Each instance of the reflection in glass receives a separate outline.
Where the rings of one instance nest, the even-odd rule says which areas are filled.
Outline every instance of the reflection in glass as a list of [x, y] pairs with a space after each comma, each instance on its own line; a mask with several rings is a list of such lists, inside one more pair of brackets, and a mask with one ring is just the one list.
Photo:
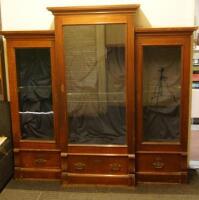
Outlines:
[[50, 48], [22, 48], [20, 49], [16, 49], [15, 53], [16, 55], [16, 60], [18, 80], [19, 102], [21, 128], [22, 134], [22, 139], [53, 139], [53, 117], [52, 104], [51, 81], [51, 77]]
[[143, 49], [143, 54], [144, 58], [143, 63], [143, 123], [144, 141], [175, 141], [179, 140], [180, 128], [180, 97], [181, 89], [180, 91], [181, 79], [181, 50], [179, 46], [145, 46]]
[[[124, 34], [125, 25], [75, 25], [73, 26], [64, 26], [63, 30], [64, 36], [65, 61], [67, 84], [67, 108], [69, 136], [69, 143], [78, 144], [126, 144], [125, 105], [125, 59]], [[120, 34], [115, 34], [115, 28], [119, 33]]]

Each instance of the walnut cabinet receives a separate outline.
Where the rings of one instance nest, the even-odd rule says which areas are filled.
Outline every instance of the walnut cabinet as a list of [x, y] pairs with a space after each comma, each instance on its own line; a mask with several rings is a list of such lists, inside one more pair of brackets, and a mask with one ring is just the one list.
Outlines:
[[14, 147], [15, 178], [56, 179], [61, 180], [63, 184], [107, 184], [134, 185], [139, 182], [169, 182], [186, 183], [188, 174], [187, 155], [189, 112], [189, 99], [191, 36], [194, 28], [135, 28], [135, 14], [140, 5], [118, 6], [68, 7], [49, 7], [55, 18], [55, 31], [3, 31], [6, 40], [9, 72], [9, 79]]

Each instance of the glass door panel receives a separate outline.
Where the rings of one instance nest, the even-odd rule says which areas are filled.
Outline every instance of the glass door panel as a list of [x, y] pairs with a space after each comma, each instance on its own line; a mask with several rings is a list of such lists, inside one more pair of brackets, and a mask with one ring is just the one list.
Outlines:
[[53, 113], [52, 109], [51, 74], [51, 69], [50, 48], [18, 48], [15, 50], [16, 58], [16, 64], [17, 68], [19, 100], [20, 118], [20, 122], [22, 135], [22, 139], [53, 139]]
[[63, 27], [64, 41], [64, 52], [66, 76], [67, 94], [66, 93], [67, 103], [68, 128], [69, 136], [69, 143], [74, 144], [126, 144], [126, 100], [125, 77], [125, 25], [123, 24], [109, 25], [68, 25]]
[[172, 141], [174, 142], [179, 140], [180, 136], [180, 112], [181, 82], [181, 68], [182, 70], [181, 61], [181, 46], [144, 46], [143, 49], [143, 137], [144, 141], [160, 141], [165, 142]]

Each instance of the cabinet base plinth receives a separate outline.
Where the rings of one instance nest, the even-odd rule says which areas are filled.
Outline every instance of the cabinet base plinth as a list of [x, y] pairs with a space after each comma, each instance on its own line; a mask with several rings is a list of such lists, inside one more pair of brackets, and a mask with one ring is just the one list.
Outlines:
[[16, 179], [29, 179], [46, 180], [60, 180], [61, 170], [59, 169], [43, 169], [27, 168], [16, 168], [15, 166], [15, 170], [14, 177]]
[[142, 172], [138, 172], [140, 173], [136, 173], [136, 182], [148, 183], [152, 182], [153, 183], [181, 183], [186, 184], [188, 179], [188, 174], [185, 172], [176, 172], [162, 173], [158, 173]]
[[95, 174], [81, 174], [71, 173], [67, 173], [67, 175], [63, 177], [67, 177], [67, 179], [63, 180], [62, 179], [63, 185], [72, 184], [87, 184], [112, 185], [126, 185], [130, 186], [135, 185], [135, 175], [131, 174], [127, 175], [113, 175]]

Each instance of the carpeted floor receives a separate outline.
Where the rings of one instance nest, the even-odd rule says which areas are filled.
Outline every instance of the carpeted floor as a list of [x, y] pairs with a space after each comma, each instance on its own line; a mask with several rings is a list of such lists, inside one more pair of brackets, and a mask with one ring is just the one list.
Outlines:
[[191, 171], [190, 176], [190, 183], [185, 185], [175, 184], [140, 184], [136, 187], [121, 187], [117, 186], [113, 187], [109, 186], [87, 186], [71, 185], [63, 188], [59, 182], [55, 182], [27, 181], [11, 180], [4, 190], [0, 194], [0, 200], [107, 200], [146, 200], [199, 200], [199, 171]]

